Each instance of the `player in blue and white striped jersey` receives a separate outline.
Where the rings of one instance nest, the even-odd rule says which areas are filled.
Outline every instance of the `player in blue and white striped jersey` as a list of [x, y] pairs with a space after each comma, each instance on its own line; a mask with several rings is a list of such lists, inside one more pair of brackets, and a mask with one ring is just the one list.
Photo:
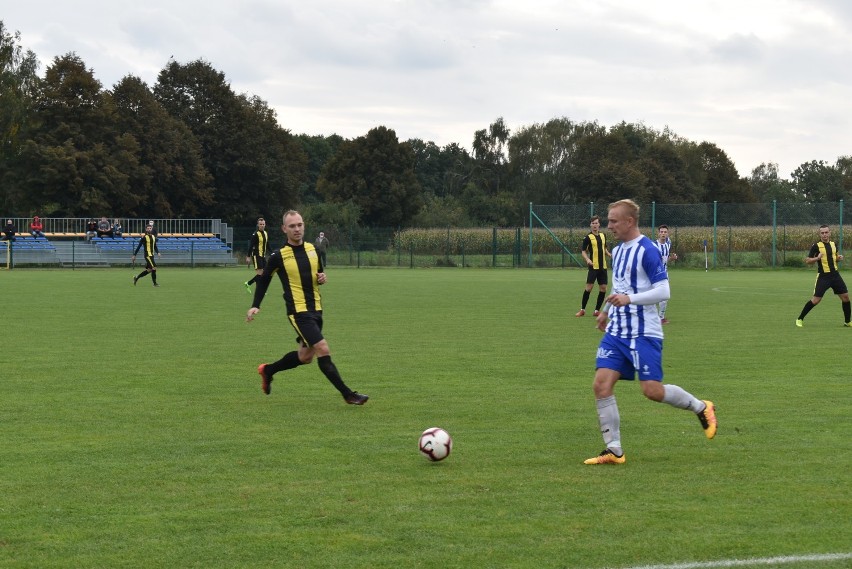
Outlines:
[[[677, 258], [677, 254], [671, 251], [672, 244], [669, 235], [668, 225], [662, 224], [658, 228], [658, 238], [653, 243], [660, 253], [662, 257], [663, 262], [667, 270], [669, 260], [675, 261]], [[666, 312], [668, 300], [663, 300], [658, 305], [659, 316], [662, 324], [667, 324]]]
[[605, 332], [597, 352], [595, 377], [593, 386], [600, 427], [606, 447], [598, 456], [585, 460], [584, 464], [621, 464], [626, 461], [620, 437], [620, 417], [614, 393], [614, 387], [619, 379], [635, 380], [638, 375], [643, 393], [648, 399], [695, 412], [709, 440], [715, 436], [717, 425], [714, 405], [711, 401], [701, 400], [676, 385], [663, 384], [662, 356], [663, 332], [656, 306], [660, 301], [668, 300], [670, 293], [666, 268], [659, 251], [650, 239], [641, 234], [638, 227], [639, 207], [632, 200], [622, 200], [609, 205], [608, 229], [621, 243], [613, 249], [612, 270], [612, 293], [606, 298], [606, 304], [597, 319], [597, 327]]

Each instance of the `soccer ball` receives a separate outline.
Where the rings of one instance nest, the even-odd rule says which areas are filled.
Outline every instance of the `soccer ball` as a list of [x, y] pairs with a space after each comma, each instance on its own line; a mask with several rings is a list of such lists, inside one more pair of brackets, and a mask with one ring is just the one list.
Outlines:
[[419, 451], [427, 458], [432, 461], [440, 461], [446, 458], [450, 453], [452, 449], [452, 439], [447, 431], [438, 427], [433, 427], [424, 431], [421, 435], [419, 441]]

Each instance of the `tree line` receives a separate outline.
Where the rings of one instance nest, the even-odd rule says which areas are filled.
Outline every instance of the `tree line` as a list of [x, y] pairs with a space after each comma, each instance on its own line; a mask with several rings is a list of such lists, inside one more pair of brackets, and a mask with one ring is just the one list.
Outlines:
[[202, 59], [186, 63], [168, 60], [153, 86], [130, 74], [107, 90], [75, 52], [55, 57], [40, 76], [40, 62], [0, 21], [0, 207], [8, 215], [54, 217], [114, 216], [148, 218], [222, 218], [235, 225], [250, 225], [258, 215], [274, 216], [289, 208], [301, 208], [316, 223], [364, 227], [499, 226], [523, 225], [529, 202], [543, 204], [605, 203], [628, 196], [642, 203], [753, 203], [771, 201], [812, 203], [852, 198], [852, 156], [840, 156], [834, 164], [813, 160], [802, 164], [785, 180], [774, 162], [762, 163], [742, 178], [725, 152], [713, 143], [688, 141], [667, 129], [657, 130], [639, 122], [608, 126], [561, 117], [511, 130], [502, 118], [474, 133], [470, 152], [457, 142], [442, 147], [418, 138], [400, 141], [393, 129], [379, 125], [358, 138], [294, 134], [280, 124], [274, 110], [260, 97], [234, 92], [224, 74]]

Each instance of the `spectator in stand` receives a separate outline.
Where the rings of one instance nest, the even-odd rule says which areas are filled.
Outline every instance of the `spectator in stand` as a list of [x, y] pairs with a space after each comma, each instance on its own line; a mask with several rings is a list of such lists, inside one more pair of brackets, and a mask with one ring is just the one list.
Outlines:
[[98, 222], [96, 232], [98, 237], [112, 237], [113, 235], [112, 226], [108, 220], [104, 215]]
[[151, 227], [152, 228], [151, 233], [152, 235], [157, 236], [158, 232], [155, 225], [153, 220], [148, 220], [147, 225]]
[[123, 229], [121, 223], [119, 219], [115, 219], [113, 223], [112, 230], [114, 238], [115, 237], [122, 237], [123, 235]]
[[86, 240], [89, 240], [97, 234], [98, 224], [94, 219], [91, 219], [86, 226], [85, 236]]
[[43, 224], [39, 217], [40, 216], [34, 216], [32, 221], [30, 224], [30, 232], [33, 237], [44, 237], [43, 230]]
[[5, 226], [3, 230], [3, 240], [11, 241], [12, 242], [16, 241], [16, 237], [17, 229], [11, 219], [8, 219]]

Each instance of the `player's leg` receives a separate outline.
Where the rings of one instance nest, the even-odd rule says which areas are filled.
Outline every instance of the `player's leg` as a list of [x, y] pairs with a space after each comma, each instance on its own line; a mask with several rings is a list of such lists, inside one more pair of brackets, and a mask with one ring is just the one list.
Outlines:
[[581, 317], [585, 315], [585, 309], [589, 300], [592, 288], [596, 278], [596, 273], [594, 269], [589, 268], [587, 274], [587, 278], [582, 297], [581, 305], [581, 309], [574, 315], [577, 317]]
[[599, 286], [599, 289], [595, 307], [594, 315], [597, 316], [599, 313], [605, 299], [608, 285], [607, 272], [604, 268], [598, 271], [597, 281]]
[[596, 369], [593, 386], [600, 428], [606, 448], [597, 456], [585, 460], [583, 464], [623, 464], [626, 460], [622, 447], [620, 435], [620, 416], [614, 392], [614, 386], [621, 377], [633, 378], [635, 373], [632, 363], [626, 356], [626, 347], [621, 344], [628, 341], [605, 335], [601, 341], [596, 360]]
[[716, 430], [715, 408], [712, 402], [698, 399], [693, 395], [677, 385], [663, 383], [662, 358], [662, 340], [655, 338], [640, 338], [636, 340], [633, 361], [637, 363], [637, 369], [642, 370], [640, 374], [640, 384], [644, 394], [649, 400], [665, 403], [674, 407], [690, 411], [697, 415], [708, 438], [714, 438]]

